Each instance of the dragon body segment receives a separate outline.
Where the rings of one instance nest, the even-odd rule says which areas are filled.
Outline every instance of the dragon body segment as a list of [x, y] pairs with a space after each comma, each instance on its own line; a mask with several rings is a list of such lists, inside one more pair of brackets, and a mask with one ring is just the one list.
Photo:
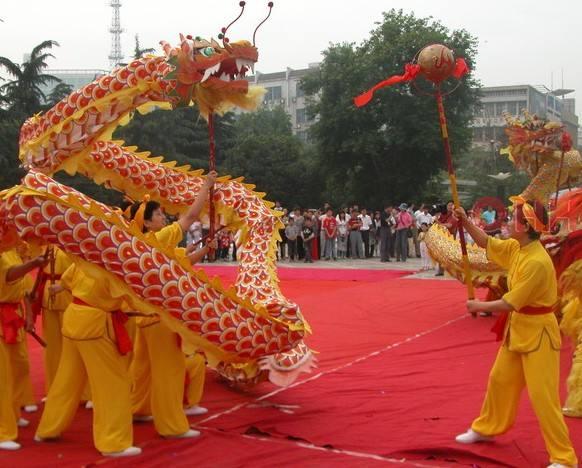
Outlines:
[[[275, 263], [276, 244], [282, 224], [271, 202], [263, 200], [265, 194], [253, 191], [253, 186], [227, 176], [218, 179], [212, 201], [223, 226], [235, 232], [240, 266], [234, 289], [225, 289], [202, 273], [193, 270], [170, 252], [150, 252], [156, 245], [151, 238], [135, 231], [108, 208], [52, 180], [50, 176], [61, 169], [70, 174], [80, 173], [106, 186], [123, 192], [133, 199], [141, 199], [147, 194], [171, 213], [180, 213], [194, 201], [204, 181], [203, 171], [182, 167], [111, 139], [114, 129], [129, 122], [134, 112], [146, 113], [156, 109], [170, 110], [184, 105], [197, 105], [203, 118], [213, 112], [221, 114], [235, 107], [251, 110], [257, 106], [265, 90], [250, 88], [243, 75], [253, 68], [258, 56], [257, 49], [247, 41], [219, 43], [181, 36], [181, 45], [175, 48], [162, 41], [165, 56], [137, 59], [69, 95], [45, 114], [30, 117], [21, 128], [20, 159], [29, 172], [21, 186], [3, 193], [0, 210], [3, 214], [0, 228], [7, 240], [13, 234], [37, 243], [52, 243], [89, 265], [106, 269], [129, 286], [131, 295], [150, 313], [159, 313], [172, 327], [213, 356], [213, 362], [221, 374], [234, 384], [247, 385], [269, 378], [276, 383], [286, 384], [313, 365], [312, 353], [302, 340], [308, 328], [297, 305], [285, 298], [279, 289]], [[172, 277], [158, 277], [162, 284], [152, 283], [158, 272]], [[65, 220], [56, 229], [53, 217]], [[78, 232], [90, 236], [83, 241]], [[97, 225], [104, 232], [95, 232]]]

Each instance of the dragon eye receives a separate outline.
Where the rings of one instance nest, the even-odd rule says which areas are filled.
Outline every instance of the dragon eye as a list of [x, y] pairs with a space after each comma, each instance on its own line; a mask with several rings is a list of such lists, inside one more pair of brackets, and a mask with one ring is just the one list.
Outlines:
[[208, 57], [212, 56], [215, 52], [214, 48], [210, 47], [206, 47], [202, 49], [201, 48], [200, 52], [203, 56]]

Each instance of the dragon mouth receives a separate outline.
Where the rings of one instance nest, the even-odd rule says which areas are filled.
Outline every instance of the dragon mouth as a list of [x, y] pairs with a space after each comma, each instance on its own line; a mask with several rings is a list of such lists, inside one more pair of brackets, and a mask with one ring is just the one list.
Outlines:
[[242, 58], [238, 58], [234, 59], [228, 59], [220, 62], [206, 69], [200, 83], [205, 82], [212, 78], [227, 82], [235, 81], [244, 79], [249, 69], [254, 74], [254, 69], [255, 61], [253, 60]]

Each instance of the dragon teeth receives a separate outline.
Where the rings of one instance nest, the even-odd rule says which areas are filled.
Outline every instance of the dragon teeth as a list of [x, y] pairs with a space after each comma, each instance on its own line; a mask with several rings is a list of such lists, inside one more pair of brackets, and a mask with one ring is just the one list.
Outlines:
[[220, 63], [217, 64], [205, 70], [204, 75], [201, 81], [201, 82], [205, 82], [212, 74], [218, 72], [218, 71], [220, 68]]

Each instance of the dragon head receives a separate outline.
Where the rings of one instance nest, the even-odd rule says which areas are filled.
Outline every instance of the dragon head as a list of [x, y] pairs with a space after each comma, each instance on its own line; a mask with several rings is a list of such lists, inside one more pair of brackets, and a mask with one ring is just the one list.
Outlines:
[[180, 35], [180, 46], [174, 49], [165, 41], [160, 42], [170, 64], [175, 68], [165, 79], [175, 80], [175, 86], [171, 94], [175, 99], [175, 106], [184, 106], [194, 102], [199, 106], [201, 114], [206, 117], [211, 112], [223, 113], [235, 105], [250, 110], [255, 108], [263, 92], [249, 87], [248, 83], [244, 78], [250, 70], [254, 74], [254, 66], [258, 59], [258, 50], [255, 45], [255, 36], [258, 29], [270, 15], [273, 3], [269, 3], [269, 14], [257, 27], [253, 36], [253, 42], [243, 40], [232, 42], [225, 36], [228, 28], [241, 17], [244, 11], [245, 1], [240, 1], [241, 11], [238, 17], [222, 30], [218, 37], [222, 40], [222, 45], [213, 38], [209, 41], [198, 37]]
[[507, 125], [505, 131], [509, 140], [509, 146], [501, 152], [508, 155], [515, 167], [526, 171], [533, 180], [523, 192], [521, 196], [527, 199], [537, 200], [545, 204], [549, 203], [550, 195], [558, 189], [565, 186], [570, 186], [580, 180], [582, 173], [582, 158], [579, 152], [572, 148], [572, 140], [562, 123], [542, 119], [525, 111], [522, 118], [514, 117], [508, 114], [504, 115]]

